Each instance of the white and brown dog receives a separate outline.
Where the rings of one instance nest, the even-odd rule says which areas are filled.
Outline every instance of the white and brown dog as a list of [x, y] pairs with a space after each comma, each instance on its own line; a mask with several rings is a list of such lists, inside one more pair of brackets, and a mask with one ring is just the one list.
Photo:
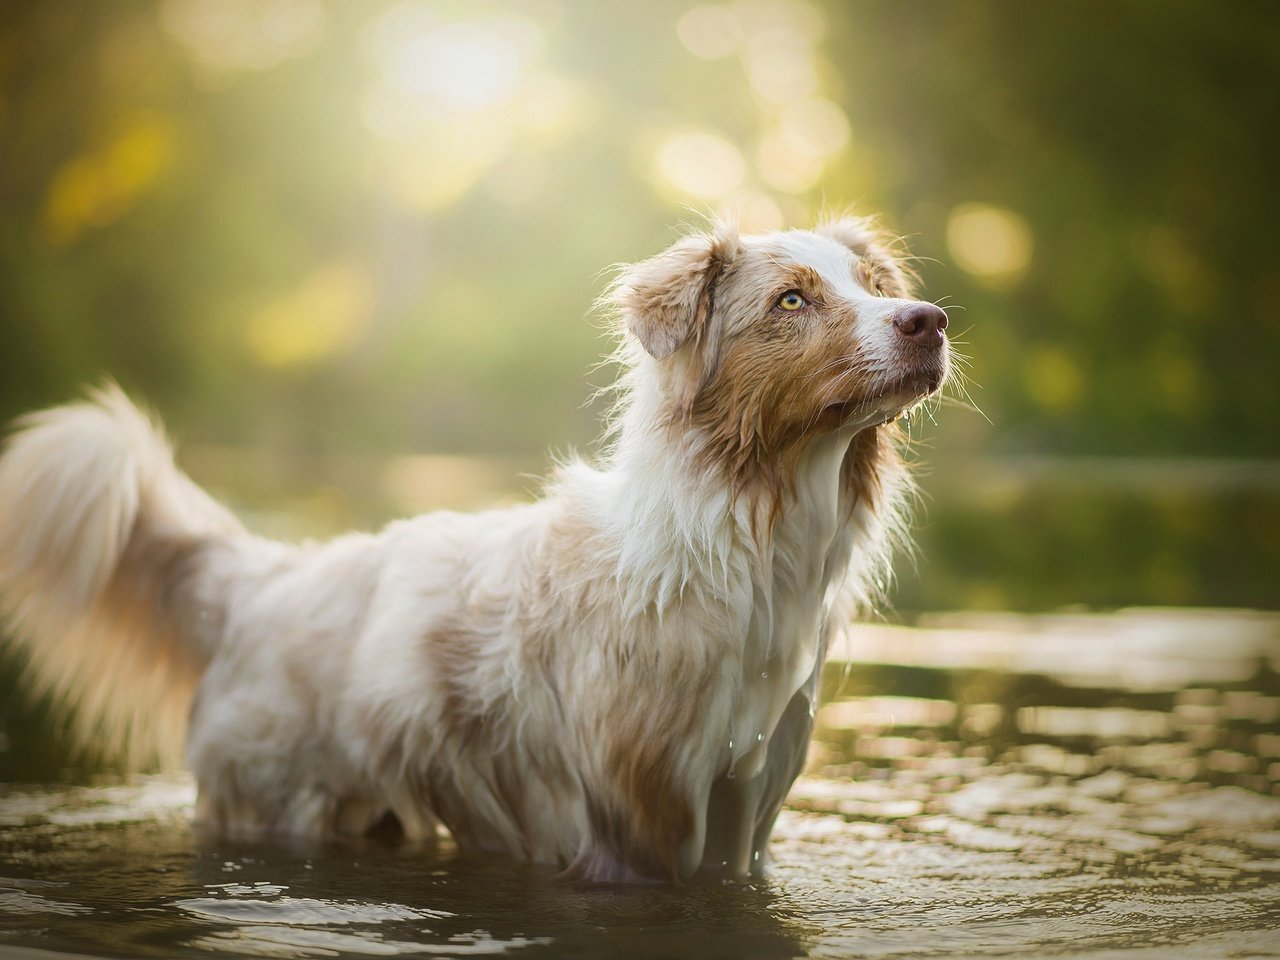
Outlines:
[[392, 815], [410, 838], [434, 837], [442, 824], [461, 845], [564, 866], [572, 876], [608, 881], [686, 878], [702, 867], [739, 875], [759, 870], [776, 813], [804, 760], [828, 638], [882, 591], [909, 487], [894, 419], [940, 389], [950, 369], [945, 312], [913, 297], [904, 270], [866, 221], [843, 217], [812, 230], [745, 236], [723, 224], [624, 270], [606, 295], [623, 322], [618, 402], [603, 463], [562, 466], [539, 502], [470, 515], [434, 513], [322, 544], [288, 545], [257, 538], [178, 471], [161, 433], [116, 388], [24, 419], [0, 461], [0, 594], [37, 686], [70, 706], [83, 738], [107, 739], [151, 758], [184, 744], [198, 783], [197, 818], [226, 834], [276, 831], [315, 836], [364, 832]]

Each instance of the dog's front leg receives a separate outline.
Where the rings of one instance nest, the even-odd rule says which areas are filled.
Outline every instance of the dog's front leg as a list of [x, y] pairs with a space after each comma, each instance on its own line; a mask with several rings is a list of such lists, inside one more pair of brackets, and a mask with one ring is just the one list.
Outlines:
[[755, 777], [721, 775], [712, 786], [706, 811], [706, 841], [701, 862], [701, 869], [736, 876], [762, 873], [765, 864], [767, 843], [778, 813], [791, 785], [802, 769], [813, 726], [811, 707], [813, 691], [807, 685], [794, 695], [782, 715], [768, 743], [765, 765]]

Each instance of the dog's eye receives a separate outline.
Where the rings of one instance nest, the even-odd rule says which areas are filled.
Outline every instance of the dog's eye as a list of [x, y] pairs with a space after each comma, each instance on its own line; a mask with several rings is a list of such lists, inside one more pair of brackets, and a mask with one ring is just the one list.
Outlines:
[[784, 311], [796, 311], [801, 309], [808, 305], [806, 298], [797, 290], [790, 290], [783, 294], [777, 302], [777, 306]]

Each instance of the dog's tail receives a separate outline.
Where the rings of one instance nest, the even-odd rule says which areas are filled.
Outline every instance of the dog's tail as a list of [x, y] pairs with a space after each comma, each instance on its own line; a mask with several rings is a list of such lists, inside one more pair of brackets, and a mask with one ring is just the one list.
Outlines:
[[112, 383], [91, 392], [87, 401], [31, 414], [20, 420], [0, 459], [0, 612], [7, 614], [15, 645], [26, 654], [35, 694], [49, 696], [70, 721], [72, 739], [82, 747], [92, 747], [132, 767], [180, 763], [189, 702], [205, 659], [201, 648], [212, 640], [210, 612], [200, 608], [196, 579], [205, 551], [247, 535], [238, 522], [175, 467], [169, 446], [158, 428]]

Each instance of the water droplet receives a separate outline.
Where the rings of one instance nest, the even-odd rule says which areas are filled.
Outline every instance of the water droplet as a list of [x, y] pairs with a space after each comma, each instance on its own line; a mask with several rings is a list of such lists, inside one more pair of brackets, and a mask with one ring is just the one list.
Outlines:
[[763, 679], [767, 679], [769, 675], [767, 671], [763, 671], [761, 674], [761, 678]]
[[758, 742], [762, 742], [763, 740], [763, 735], [762, 733], [758, 733], [756, 738]]
[[760, 851], [753, 851], [753, 861], [759, 861], [760, 857]]
[[734, 749], [734, 742], [732, 739], [728, 741], [728, 746], [731, 751]]
[[723, 860], [721, 864], [722, 868], [727, 868], [728, 862], [727, 860]]

